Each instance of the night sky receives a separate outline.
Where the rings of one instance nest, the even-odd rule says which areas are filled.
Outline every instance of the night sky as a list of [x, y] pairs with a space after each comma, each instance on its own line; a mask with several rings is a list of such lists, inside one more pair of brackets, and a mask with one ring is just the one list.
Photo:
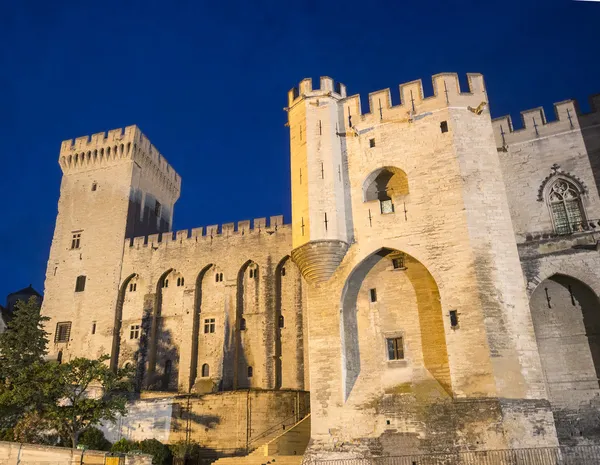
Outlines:
[[517, 126], [521, 110], [543, 105], [549, 120], [553, 118], [552, 103], [576, 97], [587, 112], [587, 95], [600, 92], [599, 33], [600, 3], [565, 0], [443, 1], [271, 1], [259, 0], [187, 1], [0, 1], [0, 129], [1, 187], [4, 197], [0, 227], [0, 303], [8, 293], [31, 284], [41, 292], [56, 215], [61, 173], [57, 161], [61, 141], [136, 123], [182, 177], [182, 195], [175, 208], [174, 230], [282, 214], [290, 220], [289, 145], [285, 111], [287, 91], [305, 77], [330, 76], [348, 85], [348, 93], [361, 95], [390, 86], [394, 105], [399, 101], [398, 84], [423, 78], [426, 97], [432, 93], [431, 74], [457, 71], [465, 84], [467, 71], [484, 73], [494, 117], [510, 113]]

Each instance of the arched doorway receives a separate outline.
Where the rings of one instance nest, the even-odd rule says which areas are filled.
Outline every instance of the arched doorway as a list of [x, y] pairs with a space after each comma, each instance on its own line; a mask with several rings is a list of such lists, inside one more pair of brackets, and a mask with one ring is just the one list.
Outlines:
[[550, 399], [554, 403], [559, 404], [570, 403], [576, 399], [573, 392], [599, 388], [598, 380], [600, 372], [600, 301], [594, 292], [584, 283], [567, 275], [555, 274], [538, 285], [530, 298], [530, 308], [539, 352]]
[[344, 400], [348, 400], [356, 383], [361, 382], [361, 392], [397, 387], [420, 371], [424, 376], [436, 381], [446, 393], [451, 392], [451, 385], [444, 324], [439, 292], [436, 282], [425, 266], [412, 256], [393, 249], [383, 248], [367, 257], [350, 274], [344, 286], [341, 304], [341, 328]]

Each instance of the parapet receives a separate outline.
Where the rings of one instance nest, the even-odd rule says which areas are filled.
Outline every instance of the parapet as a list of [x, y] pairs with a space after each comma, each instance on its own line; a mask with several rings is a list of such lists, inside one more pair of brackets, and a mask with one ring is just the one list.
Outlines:
[[231, 237], [254, 236], [263, 234], [268, 236], [272, 236], [282, 231], [291, 231], [291, 224], [284, 224], [283, 215], [271, 216], [268, 223], [266, 218], [257, 218], [252, 221], [246, 220], [237, 222], [237, 228], [235, 223], [228, 223], [221, 225], [210, 225], [204, 228], [202, 227], [195, 228], [131, 238], [125, 239], [125, 247], [134, 248], [151, 247], [155, 250], [160, 248], [187, 244], [202, 243], [212, 243], [212, 241]]
[[74, 170], [88, 170], [115, 163], [123, 159], [131, 159], [148, 168], [154, 170], [157, 175], [174, 190], [179, 193], [181, 185], [181, 178], [160, 153], [150, 142], [137, 126], [133, 125], [124, 128], [111, 130], [107, 133], [103, 132], [91, 135], [63, 141], [60, 150], [59, 163], [65, 174]]
[[288, 93], [288, 105], [291, 107], [302, 98], [308, 97], [325, 96], [330, 96], [341, 99], [346, 97], [346, 86], [339, 82], [334, 81], [332, 78], [324, 76], [320, 78], [320, 88], [314, 89], [312, 85], [312, 79], [308, 78], [302, 80], [298, 86], [291, 89]]
[[477, 73], [467, 73], [469, 92], [462, 92], [457, 73], [441, 73], [432, 76], [433, 90], [433, 95], [425, 97], [421, 79], [399, 85], [401, 103], [397, 105], [392, 105], [390, 88], [388, 88], [373, 92], [369, 94], [369, 112], [362, 114], [360, 95], [354, 95], [345, 99], [344, 104], [348, 117], [362, 121], [368, 119], [375, 119], [381, 121], [398, 114], [415, 115], [438, 108], [451, 107], [465, 107], [470, 106], [474, 108], [488, 101], [483, 76]]
[[553, 104], [555, 119], [549, 122], [543, 108], [539, 107], [520, 112], [522, 127], [515, 130], [511, 117], [507, 115], [492, 120], [497, 147], [501, 150], [505, 150], [512, 144], [518, 143], [551, 136], [585, 127], [587, 122], [593, 119], [596, 123], [600, 122], [600, 93], [589, 97], [591, 113], [582, 113], [577, 100], [567, 100]]

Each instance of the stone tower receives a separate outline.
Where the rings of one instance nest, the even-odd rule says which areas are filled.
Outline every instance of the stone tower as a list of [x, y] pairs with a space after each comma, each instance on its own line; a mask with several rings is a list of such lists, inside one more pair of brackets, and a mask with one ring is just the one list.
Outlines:
[[115, 308], [119, 291], [123, 258], [123, 244], [125, 237], [169, 231], [172, 225], [173, 207], [179, 196], [181, 179], [135, 125], [124, 128], [63, 142], [60, 150], [59, 163], [63, 172], [56, 224], [49, 258], [45, 284], [46, 294], [41, 313], [50, 317], [47, 327], [50, 337], [50, 354], [64, 360], [83, 354], [88, 357], [110, 354], [114, 365], [117, 358], [114, 334], [118, 334], [119, 321], [115, 321]]
[[331, 78], [322, 77], [320, 89], [313, 89], [311, 79], [304, 79], [298, 87], [291, 90], [288, 97], [291, 156], [293, 250], [292, 255], [307, 280], [319, 282], [327, 279], [341, 262], [352, 240], [353, 232], [345, 144], [340, 143], [339, 133], [344, 126], [342, 101], [346, 96], [345, 86], [334, 82]]
[[[550, 413], [535, 338], [482, 76], [469, 74], [469, 91], [461, 91], [456, 74], [445, 73], [433, 77], [434, 96], [425, 98], [420, 80], [400, 85], [401, 104], [392, 106], [389, 88], [369, 94], [370, 113], [362, 113], [359, 96], [346, 96], [346, 88], [322, 77], [320, 90], [313, 89], [308, 79], [288, 93], [288, 112], [291, 142], [293, 257], [309, 284], [307, 291], [312, 424], [312, 442], [308, 452], [312, 457], [326, 457], [333, 451], [355, 454], [363, 448], [377, 448], [383, 455], [442, 451], [446, 447], [511, 448], [556, 445], [556, 434]], [[543, 426], [543, 434], [522, 434]], [[443, 422], [435, 415], [444, 408]]]

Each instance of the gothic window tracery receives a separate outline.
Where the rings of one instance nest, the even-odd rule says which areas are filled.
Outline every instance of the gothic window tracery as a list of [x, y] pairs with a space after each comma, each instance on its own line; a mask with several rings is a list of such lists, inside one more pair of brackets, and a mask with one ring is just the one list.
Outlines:
[[562, 178], [555, 181], [548, 192], [548, 203], [552, 217], [555, 231], [558, 234], [568, 234], [584, 230], [584, 223], [585, 219], [579, 189], [572, 183]]

